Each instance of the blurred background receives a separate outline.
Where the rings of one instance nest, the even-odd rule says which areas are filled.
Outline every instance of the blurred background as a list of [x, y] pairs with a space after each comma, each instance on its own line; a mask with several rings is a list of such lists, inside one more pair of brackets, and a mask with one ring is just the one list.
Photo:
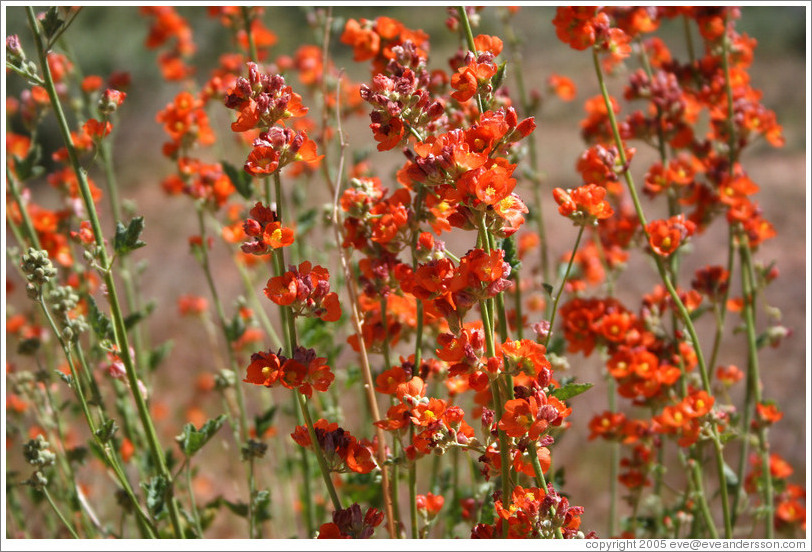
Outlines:
[[[192, 405], [210, 419], [223, 411], [218, 399], [200, 395], [193, 382], [202, 373], [214, 371], [208, 335], [200, 324], [179, 315], [176, 299], [185, 293], [209, 297], [203, 274], [189, 251], [186, 238], [198, 232], [192, 204], [186, 197], [166, 198], [160, 184], [175, 168], [159, 151], [166, 138], [155, 116], [183, 87], [163, 80], [156, 63], [156, 52], [143, 48], [150, 22], [133, 7], [86, 6], [66, 35], [72, 54], [85, 74], [109, 75], [112, 71], [128, 71], [133, 79], [124, 106], [120, 109], [114, 149], [119, 185], [133, 212], [146, 216], [145, 246], [133, 258], [148, 264], [141, 278], [142, 293], [158, 306], [144, 327], [155, 340], [172, 339], [175, 344], [168, 359], [153, 377], [151, 405], [163, 411], [158, 427], [166, 447], [189, 418]], [[786, 146], [778, 150], [760, 142], [747, 150], [741, 162], [761, 191], [756, 198], [779, 235], [763, 244], [755, 257], [766, 265], [774, 261], [781, 274], [763, 299], [781, 311], [783, 325], [794, 332], [779, 348], [762, 350], [761, 361], [765, 397], [776, 400], [786, 415], [771, 432], [771, 446], [797, 470], [792, 480], [803, 485], [807, 456], [805, 415], [807, 399], [803, 382], [808, 378], [806, 308], [806, 182], [807, 60], [806, 11], [804, 7], [744, 7], [735, 28], [759, 41], [750, 73], [752, 86], [763, 91], [763, 105], [775, 111], [786, 136]], [[536, 119], [539, 161], [545, 176], [544, 193], [551, 253], [556, 259], [571, 248], [577, 231], [557, 214], [550, 191], [555, 187], [576, 187], [580, 180], [574, 164], [584, 149], [579, 127], [585, 100], [599, 93], [589, 53], [574, 51], [557, 40], [552, 24], [555, 8], [524, 6], [511, 23], [523, 42], [526, 86], [539, 91], [544, 101]], [[570, 355], [570, 370], [579, 380], [596, 382], [594, 390], [573, 400], [572, 427], [554, 447], [553, 458], [566, 466], [566, 488], [573, 504], [586, 506], [582, 527], [604, 532], [608, 506], [607, 473], [601, 468], [609, 447], [597, 440], [584, 449], [589, 418], [607, 408], [599, 359]], [[425, 30], [431, 37], [430, 66], [448, 70], [447, 60], [459, 48], [458, 36], [446, 28], [447, 9], [435, 6], [405, 7], [333, 7], [337, 22], [331, 45], [331, 56], [352, 82], [369, 82], [369, 64], [352, 62], [352, 50], [338, 41], [342, 21], [386, 15], [401, 20], [408, 28]], [[225, 431], [201, 453], [196, 484], [200, 503], [224, 494], [234, 501], [245, 494], [242, 468], [234, 452], [222, 453], [233, 446]], [[217, 65], [220, 53], [235, 50], [227, 30], [202, 7], [177, 7], [194, 30], [196, 79], [200, 85]], [[266, 7], [263, 23], [279, 37], [271, 56], [292, 55], [301, 44], [321, 44], [320, 31], [308, 25], [312, 7]], [[682, 273], [686, 281], [698, 266], [725, 262], [727, 231], [717, 222], [686, 257]], [[640, 255], [633, 256], [615, 288], [630, 307], [657, 282], [654, 268]], [[224, 244], [217, 242], [213, 251], [218, 286], [229, 311], [243, 285]], [[366, 116], [345, 122], [350, 150], [374, 150]], [[5, 7], [6, 34], [18, 34], [27, 52], [34, 53], [22, 7]], [[547, 92], [546, 79], [553, 72], [573, 79], [578, 91], [575, 101], [564, 103]], [[682, 23], [665, 21], [658, 32], [677, 58], [686, 59]], [[393, 186], [392, 174], [404, 161], [398, 152], [371, 156], [385, 186]], [[492, 6], [483, 10], [479, 27], [473, 32], [503, 36], [504, 28]], [[730, 335], [719, 363], [743, 363], [744, 337]], [[214, 524], [210, 536], [231, 537], [245, 534], [226, 514]], [[294, 451], [287, 436], [294, 424], [282, 411], [275, 424], [287, 455]], [[306, 184], [311, 207], [327, 201], [324, 183], [314, 179]], [[229, 112], [211, 113], [213, 130], [227, 142]], [[372, 437], [352, 424], [360, 400], [341, 403], [349, 431]], [[228, 142], [216, 153], [240, 166], [245, 151]], [[632, 168], [638, 181], [653, 154], [639, 147]], [[36, 200], [47, 206], [53, 193], [46, 183], [31, 186]], [[56, 131], [41, 135], [46, 156], [60, 146]], [[611, 93], [620, 98], [626, 77], [622, 69], [609, 83]], [[20, 78], [8, 74], [7, 95], [18, 96], [23, 87]], [[101, 202], [105, 232], [113, 233], [111, 218]], [[258, 402], [251, 389], [245, 389], [251, 410], [256, 412]], [[348, 346], [339, 356], [349, 364], [357, 362]], [[507, 90], [514, 90], [514, 76], [508, 63]], [[525, 182], [516, 191], [530, 201]], [[7, 350], [7, 363], [23, 361]], [[8, 449], [9, 461], [20, 452], [16, 446]], [[293, 75], [289, 81], [297, 91], [302, 88]], [[93, 473], [86, 469], [81, 476], [92, 482]], [[343, 344], [347, 335], [335, 335], [335, 343]], [[281, 498], [290, 497], [291, 489], [280, 489]], [[266, 458], [264, 467], [271, 469], [275, 460]], [[301, 534], [300, 528], [277, 537]], [[273, 320], [277, 310], [268, 308]]]

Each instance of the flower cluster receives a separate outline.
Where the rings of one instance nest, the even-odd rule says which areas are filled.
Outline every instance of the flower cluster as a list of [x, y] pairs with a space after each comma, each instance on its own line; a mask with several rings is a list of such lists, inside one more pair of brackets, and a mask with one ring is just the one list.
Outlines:
[[[330, 423], [323, 419], [319, 419], [314, 424], [314, 429], [318, 445], [324, 455], [330, 470], [338, 472], [354, 472], [364, 474], [368, 473], [377, 467], [373, 454], [373, 444], [365, 440], [359, 440], [344, 429], [339, 427], [337, 423]], [[297, 426], [291, 436], [296, 443], [305, 448], [312, 448], [313, 444], [307, 426]]]
[[312, 396], [313, 390], [323, 392], [327, 391], [335, 378], [324, 358], [317, 357], [315, 350], [298, 347], [291, 358], [284, 357], [281, 353], [265, 352], [259, 352], [252, 354], [244, 382], [269, 387], [282, 386], [289, 389], [296, 389], [308, 397]]
[[278, 305], [290, 307], [295, 316], [316, 317], [328, 322], [337, 321], [341, 316], [341, 307], [336, 293], [330, 291], [329, 276], [328, 270], [318, 265], [314, 266], [308, 261], [304, 261], [297, 267], [292, 265], [287, 272], [280, 276], [276, 276], [269, 279], [264, 290], [265, 294], [270, 300]]

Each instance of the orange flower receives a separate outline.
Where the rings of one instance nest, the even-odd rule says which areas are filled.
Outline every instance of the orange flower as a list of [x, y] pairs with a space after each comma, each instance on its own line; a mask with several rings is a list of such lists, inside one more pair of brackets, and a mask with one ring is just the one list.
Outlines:
[[285, 275], [273, 277], [269, 279], [264, 290], [265, 294], [270, 300], [279, 305], [286, 306], [290, 305], [296, 300], [298, 288], [296, 279], [291, 271], [284, 274]]
[[429, 518], [427, 519], [432, 519], [437, 515], [444, 505], [444, 497], [441, 495], [435, 495], [431, 493], [427, 493], [426, 495], [418, 494], [416, 497], [417, 509]]
[[570, 101], [574, 100], [577, 93], [576, 87], [573, 81], [567, 77], [555, 74], [551, 74], [548, 79], [548, 86], [562, 101]]
[[649, 243], [653, 251], [658, 255], [664, 257], [670, 256], [685, 240], [685, 239], [693, 234], [696, 226], [692, 221], [685, 219], [684, 215], [677, 215], [665, 220], [655, 220], [646, 225], [646, 231], [649, 236]]
[[556, 187], [553, 192], [554, 197], [559, 206], [559, 213], [571, 219], [575, 225], [582, 226], [597, 224], [597, 221], [611, 217], [614, 213], [608, 202], [604, 200], [606, 193], [606, 188], [592, 184], [588, 184], [579, 187], [574, 190], [564, 190]]

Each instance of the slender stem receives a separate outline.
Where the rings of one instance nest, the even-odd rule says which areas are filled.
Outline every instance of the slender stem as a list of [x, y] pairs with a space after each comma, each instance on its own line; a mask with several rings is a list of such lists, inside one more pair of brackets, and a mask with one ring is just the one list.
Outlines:
[[[465, 6], [458, 6], [457, 9], [462, 25], [462, 29], [468, 45], [469, 50], [473, 53], [475, 58], [479, 56], [475, 44], [475, 42]], [[476, 98], [477, 106], [480, 114], [484, 113], [484, 102], [481, 93], [478, 88]]]
[[[620, 448], [620, 442], [614, 440], [610, 445], [609, 485], [610, 497], [608, 528], [608, 537], [613, 538], [617, 533], [617, 527], [618, 479]], [[608, 374], [608, 383], [607, 390], [608, 394], [609, 410], [613, 413], [617, 411], [616, 402], [616, 386], [614, 378]]]
[[[744, 303], [744, 312], [748, 349], [748, 378], [749, 384], [753, 391], [752, 395], [753, 407], [762, 402], [762, 394], [759, 370], [757, 339], [755, 329], [755, 296], [757, 291], [755, 285], [752, 260], [750, 249], [746, 236], [741, 237], [740, 251], [742, 266], [742, 284]], [[761, 467], [763, 483], [762, 493], [767, 512], [765, 518], [766, 538], [774, 538], [774, 492], [770, 464], [769, 451], [766, 434], [767, 430], [763, 423], [759, 423], [757, 432], [761, 462]], [[750, 410], [751, 405], [745, 405], [746, 409]]]
[[171, 473], [167, 467], [164, 453], [157, 436], [146, 402], [139, 389], [137, 373], [129, 352], [129, 343], [123, 314], [120, 305], [115, 280], [113, 276], [100, 222], [90, 190], [85, 170], [81, 166], [71, 138], [70, 132], [47, 61], [41, 33], [33, 8], [28, 5], [27, 10], [28, 19], [38, 53], [41, 71], [43, 75], [46, 89], [67, 151], [70, 162], [78, 181], [80, 193], [88, 215], [99, 254], [99, 260], [104, 269], [102, 273], [107, 290], [114, 327], [115, 336], [124, 366], [132, 397], [136, 404], [140, 420], [144, 428], [153, 460], [158, 470], [168, 483], [169, 513], [176, 538], [185, 538], [180, 524], [180, 515], [177, 503], [173, 495]]
[[553, 332], [554, 323], [558, 308], [558, 305], [569, 276], [584, 230], [585, 226], [580, 226], [572, 252], [564, 275], [560, 286], [556, 295], [550, 315], [550, 324], [544, 345], [547, 347]]
[[[6, 168], [6, 173], [8, 189], [11, 193], [17, 205], [22, 217], [22, 228], [33, 247], [39, 250], [42, 249], [41, 245], [27, 209], [23, 201], [16, 179], [7, 165]], [[20, 246], [24, 245], [21, 241]]]
[[[528, 451], [535, 475], [537, 486], [546, 493], [547, 491], [547, 483], [538, 458], [537, 445], [535, 441], [531, 440], [528, 443]], [[560, 527], [555, 527], [555, 535], [557, 539], [562, 539], [564, 538]]]
[[191, 458], [186, 458], [186, 479], [187, 489], [192, 510], [193, 518], [198, 535], [198, 538], [204, 538], [204, 534], [198, 509], [194, 493], [193, 486], [191, 468]]
[[[304, 419], [313, 448], [316, 457], [326, 486], [334, 507], [336, 511], [342, 509], [341, 503], [331, 477], [329, 468], [318, 440], [306, 397], [300, 391], [295, 392], [298, 405]], [[295, 322], [295, 316], [289, 307], [284, 309], [284, 320], [287, 326], [288, 348], [289, 356], [293, 356], [297, 348], [297, 338]], [[284, 221], [283, 214], [284, 210], [280, 176], [278, 170], [274, 175], [274, 179], [277, 209], [277, 214], [280, 221]], [[284, 270], [284, 253], [283, 248], [278, 248], [273, 251], [276, 262], [276, 270], [278, 276], [282, 275]]]
[[258, 61], [258, 54], [251, 27], [252, 19], [250, 12], [250, 6], [241, 6], [241, 11], [242, 15], [247, 39], [248, 47], [249, 60], [254, 61]]
[[[409, 460], [408, 475], [409, 496], [410, 504], [411, 532], [411, 539], [419, 539], [418, 526], [418, 514], [416, 498], [417, 494], [416, 490], [417, 486], [416, 473], [416, 467], [417, 459]], [[409, 430], [409, 436], [410, 442], [413, 442], [414, 436], [414, 425], [410, 423]]]
[[321, 470], [322, 475], [335, 511], [343, 509], [335, 487], [331, 477], [329, 468], [320, 446], [309, 410], [306, 399], [302, 393], [297, 391], [295, 394], [301, 411], [304, 418], [313, 448]]
[[[621, 166], [625, 167], [623, 174], [645, 237], [647, 241], [649, 237], [646, 228], [646, 221], [628, 164], [612, 105], [606, 85], [597, 51], [593, 49], [593, 62], [601, 91], [607, 110], [607, 114], [618, 151]], [[698, 337], [689, 312], [680, 298], [669, 277], [661, 257], [654, 255], [654, 259], [661, 279], [668, 291], [674, 304], [677, 308], [688, 332], [695, 352], [702, 379], [704, 391], [710, 392], [711, 390], [707, 367]], [[732, 538], [732, 527], [730, 521], [730, 507], [726, 482], [724, 475], [724, 459], [721, 453], [721, 448], [715, 446], [717, 470], [719, 479], [726, 538]], [[712, 423], [711, 429], [714, 440], [718, 440], [718, 428]], [[699, 499], [707, 500], [703, 493]]]
[[[527, 138], [528, 144], [530, 171], [529, 179], [531, 184], [535, 209], [530, 213], [536, 224], [540, 240], [541, 269], [543, 282], [550, 282], [549, 265], [549, 256], [542, 204], [542, 176], [539, 166], [537, 147], [536, 133], [532, 132]], [[532, 116], [532, 106], [528, 96], [524, 78], [523, 58], [519, 48], [520, 42], [509, 22], [509, 11], [505, 10], [504, 22], [507, 41], [511, 52], [511, 60], [523, 116], [528, 117]]]
[[43, 487], [41, 490], [44, 495], [52, 508], [59, 518], [75, 540], [80, 538], [73, 527], [64, 516], [58, 507], [53, 500], [47, 488]]
[[[101, 442], [99, 437], [96, 433], [96, 426], [89, 409], [82, 387], [73, 358], [70, 345], [63, 339], [50, 312], [41, 296], [38, 301], [52, 332], [56, 336], [61, 346], [70, 370], [74, 390], [89, 429], [99, 447], [103, 451], [106, 462], [113, 470], [116, 477], [130, 499], [137, 513], [147, 524], [151, 532], [152, 537], [156, 536], [157, 532], [146, 513], [142, 510], [125, 474], [112, 453], [109, 444]], [[83, 370], [87, 369], [81, 356], [82, 348], [76, 348], [82, 360]]]

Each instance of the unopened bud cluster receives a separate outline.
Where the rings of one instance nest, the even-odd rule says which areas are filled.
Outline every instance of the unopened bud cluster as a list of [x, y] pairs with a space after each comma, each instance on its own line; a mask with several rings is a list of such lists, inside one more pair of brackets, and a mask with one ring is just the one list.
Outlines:
[[43, 489], [47, 484], [48, 480], [42, 472], [43, 469], [52, 465], [55, 463], [55, 454], [48, 449], [49, 443], [44, 439], [42, 435], [38, 435], [36, 439], [32, 439], [27, 443], [23, 445], [23, 452], [25, 460], [37, 469], [25, 483], [39, 490]]
[[33, 299], [38, 299], [41, 295], [41, 288], [49, 282], [49, 280], [57, 275], [57, 271], [51, 262], [46, 251], [29, 248], [26, 254], [23, 255], [21, 267], [28, 282], [26, 289], [29, 297]]

